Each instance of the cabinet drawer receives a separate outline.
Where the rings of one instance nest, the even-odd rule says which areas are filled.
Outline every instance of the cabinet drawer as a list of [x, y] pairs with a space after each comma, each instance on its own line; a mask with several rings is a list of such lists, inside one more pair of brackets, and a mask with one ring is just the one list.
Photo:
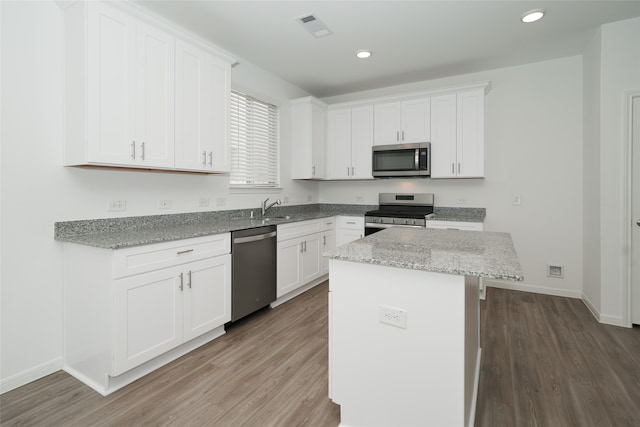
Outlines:
[[230, 232], [216, 235], [161, 243], [117, 250], [114, 252], [113, 263], [113, 278], [118, 278], [173, 266], [202, 259], [230, 253]]
[[364, 217], [339, 216], [336, 221], [336, 225], [338, 228], [355, 229], [359, 230], [364, 228]]
[[316, 220], [301, 221], [287, 224], [278, 225], [277, 232], [277, 241], [282, 241], [311, 234], [321, 232], [321, 220], [316, 219]]
[[328, 217], [330, 218], [325, 218], [321, 219], [321, 231], [325, 231], [334, 229], [336, 224], [336, 217]]
[[426, 221], [426, 228], [439, 229], [452, 229], [456, 230], [477, 231], [483, 231], [483, 223], [477, 222], [469, 222], [447, 221], [432, 220], [430, 221]]

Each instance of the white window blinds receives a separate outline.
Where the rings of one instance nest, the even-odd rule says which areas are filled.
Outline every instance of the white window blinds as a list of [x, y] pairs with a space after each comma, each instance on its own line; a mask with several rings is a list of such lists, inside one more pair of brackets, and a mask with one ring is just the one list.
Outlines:
[[229, 184], [233, 187], [261, 187], [270, 188], [279, 186], [278, 148], [279, 142], [279, 116], [278, 107], [258, 100], [241, 92], [232, 90], [231, 95], [231, 125], [230, 123], [232, 167]]

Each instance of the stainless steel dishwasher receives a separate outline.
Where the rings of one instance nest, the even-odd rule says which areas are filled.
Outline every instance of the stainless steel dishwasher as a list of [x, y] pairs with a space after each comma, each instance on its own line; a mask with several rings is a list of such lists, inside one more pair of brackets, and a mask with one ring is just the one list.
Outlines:
[[235, 321], [255, 311], [268, 305], [276, 299], [276, 269], [277, 265], [276, 258], [277, 254], [276, 225], [232, 232], [232, 307], [231, 320]]

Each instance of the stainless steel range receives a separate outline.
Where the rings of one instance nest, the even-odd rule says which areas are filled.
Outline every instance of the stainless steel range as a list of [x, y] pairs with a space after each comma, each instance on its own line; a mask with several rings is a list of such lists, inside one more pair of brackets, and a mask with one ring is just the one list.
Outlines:
[[426, 224], [425, 216], [433, 213], [434, 207], [434, 193], [417, 193], [413, 194], [403, 193], [398, 194], [392, 193], [379, 193], [379, 209], [371, 211], [365, 212], [365, 235], [369, 235], [387, 228], [395, 226], [417, 228], [424, 228]]

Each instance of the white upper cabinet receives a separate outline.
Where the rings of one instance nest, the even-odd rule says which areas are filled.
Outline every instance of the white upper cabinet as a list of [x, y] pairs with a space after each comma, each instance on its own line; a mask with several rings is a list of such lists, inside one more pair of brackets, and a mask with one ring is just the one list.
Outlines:
[[428, 142], [430, 137], [430, 97], [403, 101], [380, 103], [375, 103], [374, 138], [374, 145], [397, 144], [423, 142]]
[[[206, 65], [191, 73], [200, 73], [190, 85], [200, 91], [198, 106], [194, 106], [193, 98], [185, 97], [185, 92], [193, 96], [184, 86], [184, 48], [176, 53], [176, 45], [182, 48], [185, 44], [173, 29], [166, 27], [143, 12], [124, 3], [111, 4], [97, 1], [79, 1], [64, 9], [65, 67], [65, 165], [84, 165], [168, 169], [182, 169], [216, 172], [229, 170], [229, 157], [227, 123], [228, 111], [230, 62], [208, 54]], [[185, 144], [184, 134], [190, 132], [199, 134], [198, 144], [206, 142], [207, 162], [196, 167], [191, 165], [195, 143]], [[185, 132], [185, 121], [177, 122], [176, 113], [182, 117], [197, 113], [197, 117], [186, 124], [190, 127], [196, 120], [200, 126]], [[180, 96], [181, 106], [176, 105], [176, 96]], [[178, 136], [181, 146], [176, 147]]]
[[371, 166], [371, 148], [373, 144], [373, 104], [358, 107], [329, 110], [328, 115], [327, 148], [328, 160], [327, 165], [328, 179], [372, 179]]
[[479, 178], [484, 177], [484, 89], [479, 89], [431, 97], [431, 148], [432, 152], [431, 165], [431, 178]]
[[175, 168], [200, 171], [230, 172], [230, 152], [228, 144], [228, 117], [230, 85], [230, 66], [199, 47], [178, 40], [176, 50], [176, 140], [175, 149], [176, 157]]
[[325, 153], [326, 137], [326, 105], [313, 97], [299, 98], [291, 101], [292, 133], [292, 179], [324, 179], [326, 175]]
[[175, 39], [170, 35], [143, 23], [138, 23], [137, 28], [137, 42], [136, 119], [136, 141], [135, 163], [146, 166], [165, 167], [174, 167], [174, 77]]

